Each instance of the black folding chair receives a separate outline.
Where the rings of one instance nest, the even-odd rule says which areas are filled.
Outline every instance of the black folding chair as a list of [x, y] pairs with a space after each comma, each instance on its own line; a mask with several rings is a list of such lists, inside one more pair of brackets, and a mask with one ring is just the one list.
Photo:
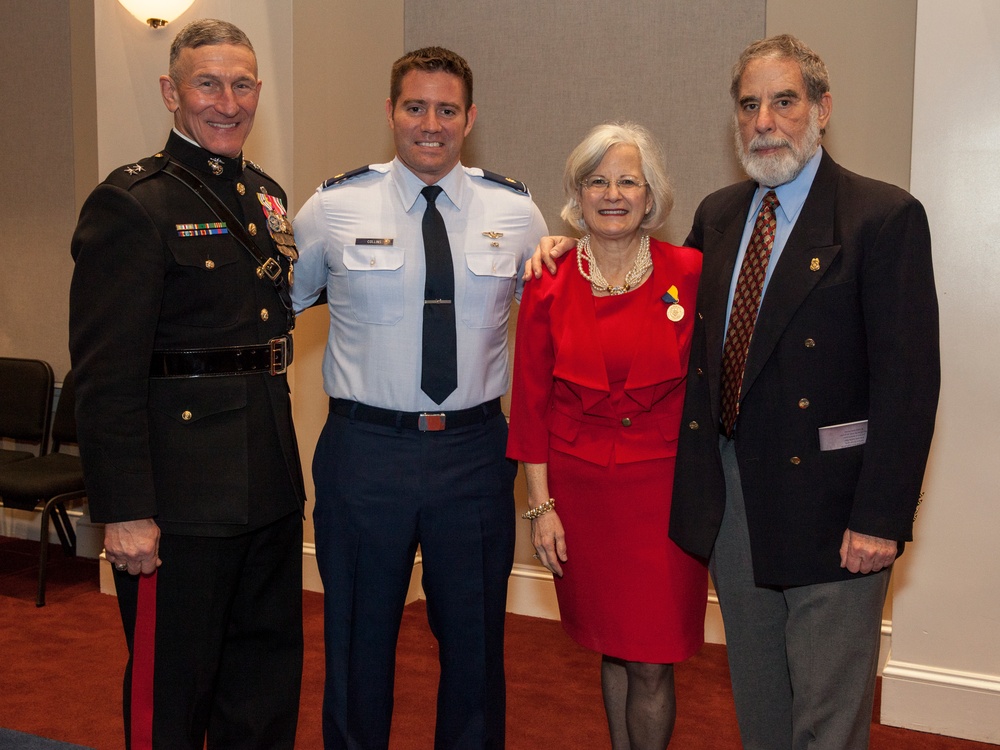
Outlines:
[[52, 427], [52, 448], [50, 452], [35, 458], [0, 464], [0, 494], [5, 506], [33, 510], [42, 505], [40, 537], [40, 566], [36, 606], [44, 606], [50, 520], [55, 528], [65, 553], [71, 557], [76, 555], [77, 539], [65, 506], [86, 497], [82, 466], [79, 457], [62, 451], [67, 445], [76, 443], [75, 398], [72, 371], [64, 380]]
[[32, 458], [43, 455], [47, 452], [51, 419], [54, 380], [52, 369], [48, 363], [41, 360], [0, 357], [0, 437], [22, 444], [32, 444], [35, 450], [25, 450], [18, 448], [0, 448], [0, 464]]

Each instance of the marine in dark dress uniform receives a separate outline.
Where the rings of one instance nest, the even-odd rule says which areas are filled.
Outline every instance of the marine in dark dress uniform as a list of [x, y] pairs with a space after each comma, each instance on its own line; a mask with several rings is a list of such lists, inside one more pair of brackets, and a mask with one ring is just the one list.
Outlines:
[[[86, 200], [71, 245], [76, 265], [71, 288], [70, 347], [77, 388], [78, 429], [92, 519], [106, 524], [105, 548], [112, 565], [131, 658], [125, 675], [124, 708], [127, 743], [143, 746], [140, 704], [152, 703], [152, 747], [216, 747], [291, 748], [294, 744], [302, 665], [301, 568], [303, 489], [285, 370], [291, 359], [290, 262], [295, 252], [282, 188], [241, 153], [256, 108], [260, 85], [253, 48], [240, 29], [220, 21], [196, 21], [181, 31], [171, 49], [170, 75], [161, 78], [162, 96], [176, 123], [163, 152], [115, 170]], [[155, 600], [155, 633], [144, 607]], [[155, 643], [153, 667], [144, 640]]]

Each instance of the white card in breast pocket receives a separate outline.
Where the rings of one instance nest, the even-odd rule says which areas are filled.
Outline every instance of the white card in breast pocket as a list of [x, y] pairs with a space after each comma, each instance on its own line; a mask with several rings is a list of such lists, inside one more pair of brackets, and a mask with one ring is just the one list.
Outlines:
[[868, 420], [861, 420], [852, 422], [822, 427], [818, 429], [820, 449], [822, 451], [829, 451], [838, 450], [864, 444], [867, 440]]

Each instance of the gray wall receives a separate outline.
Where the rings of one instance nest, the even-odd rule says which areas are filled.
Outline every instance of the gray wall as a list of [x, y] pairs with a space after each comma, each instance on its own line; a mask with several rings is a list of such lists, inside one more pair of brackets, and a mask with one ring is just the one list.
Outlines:
[[[48, 359], [60, 379], [68, 368], [67, 329], [69, 281], [72, 269], [68, 240], [76, 221], [77, 201], [73, 93], [86, 88], [86, 70], [74, 72], [71, 4], [69, 0], [52, 0], [42, 3], [25, 0], [6, 0], [0, 7], [0, 88], [0, 183], [3, 187], [0, 239], [0, 355]], [[85, 111], [78, 124], [86, 129]]]
[[651, 129], [664, 148], [677, 199], [675, 209], [660, 237], [679, 244], [685, 238], [698, 201], [711, 190], [741, 177], [732, 149], [728, 83], [731, 64], [748, 41], [765, 35], [765, 0], [701, 0], [697, 3], [635, 0], [613, 8], [598, 0], [577, 0], [562, 4], [484, 0], [424, 0], [406, 3], [405, 40], [408, 50], [435, 43], [452, 48], [468, 59], [475, 75], [475, 99], [480, 112], [463, 160], [466, 164], [494, 170], [527, 182], [553, 233], [568, 232], [558, 216], [564, 201], [560, 184], [567, 155], [592, 126], [608, 120], [633, 120]]

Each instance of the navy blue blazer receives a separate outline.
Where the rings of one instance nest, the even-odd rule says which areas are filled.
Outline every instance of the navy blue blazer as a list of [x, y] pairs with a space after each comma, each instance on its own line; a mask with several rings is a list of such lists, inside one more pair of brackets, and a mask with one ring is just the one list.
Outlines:
[[[810, 192], [769, 281], [749, 350], [735, 440], [746, 507], [755, 578], [759, 585], [802, 585], [854, 577], [840, 566], [839, 550], [845, 529], [902, 542], [910, 538], [934, 424], [940, 379], [937, 305], [926, 215], [920, 203], [902, 189], [846, 171], [824, 152]], [[720, 383], [728, 292], [755, 183], [748, 180], [713, 193], [700, 204], [686, 244], [703, 250], [704, 259], [675, 478], [670, 535], [681, 547], [704, 558], [710, 555], [725, 508], [725, 488], [719, 451]], [[868, 437], [863, 445], [821, 452], [818, 428], [868, 419]]]

